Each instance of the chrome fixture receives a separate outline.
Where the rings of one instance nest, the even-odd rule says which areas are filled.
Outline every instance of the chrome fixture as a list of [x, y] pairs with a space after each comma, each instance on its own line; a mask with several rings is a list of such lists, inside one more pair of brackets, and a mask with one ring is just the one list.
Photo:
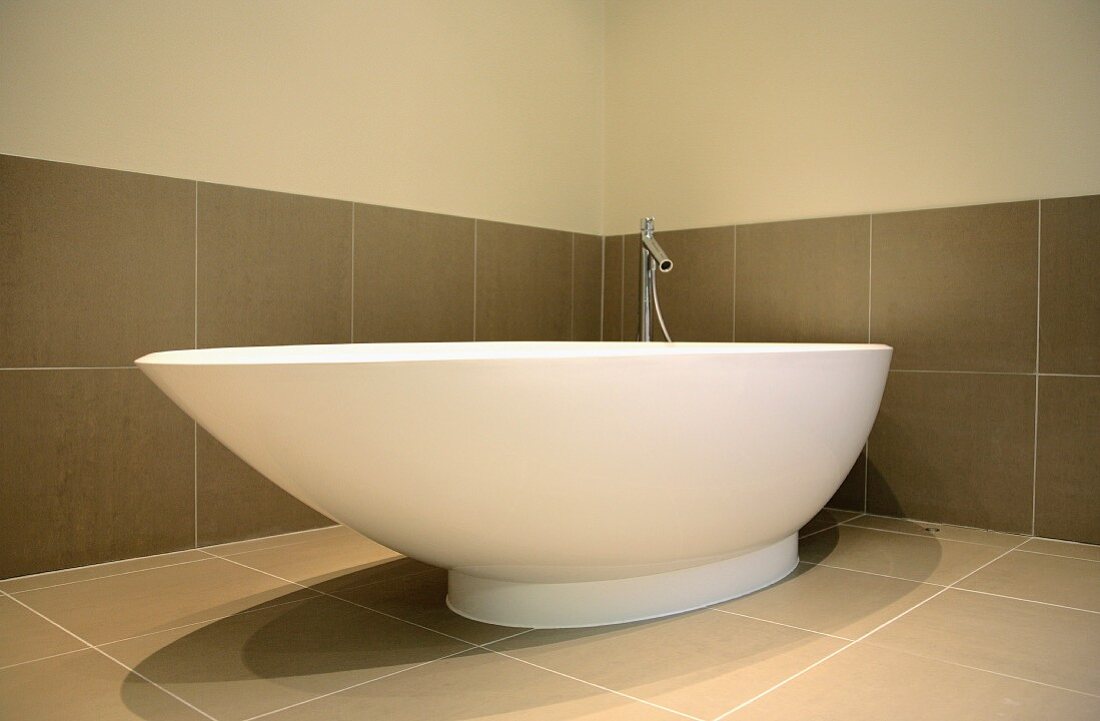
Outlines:
[[654, 237], [654, 218], [646, 217], [641, 220], [641, 240], [639, 329], [638, 338], [644, 342], [651, 341], [651, 327], [650, 298], [666, 342], [671, 340], [660, 309], [656, 284], [656, 271], [669, 272], [673, 267], [673, 263]]

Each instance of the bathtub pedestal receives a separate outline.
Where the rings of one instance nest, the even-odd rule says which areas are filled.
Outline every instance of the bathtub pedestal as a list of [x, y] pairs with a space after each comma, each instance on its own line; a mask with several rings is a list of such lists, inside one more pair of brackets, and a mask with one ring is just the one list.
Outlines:
[[796, 533], [774, 544], [731, 559], [665, 573], [622, 579], [565, 583], [521, 583], [481, 578], [454, 571], [449, 572], [448, 606], [458, 614], [473, 620], [513, 627], [553, 628], [586, 627], [637, 621], [679, 613], [738, 597], [775, 583], [793, 571], [798, 562]]

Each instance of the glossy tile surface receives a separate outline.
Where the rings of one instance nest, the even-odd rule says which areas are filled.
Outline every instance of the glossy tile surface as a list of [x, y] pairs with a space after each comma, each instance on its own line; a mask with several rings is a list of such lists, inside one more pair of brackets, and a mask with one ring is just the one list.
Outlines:
[[579, 341], [599, 341], [601, 332], [601, 305], [603, 270], [603, 239], [597, 236], [575, 233], [573, 237], [573, 306], [572, 339]]
[[53, 624], [37, 615], [10, 598], [0, 596], [0, 668], [85, 648], [85, 645]]
[[198, 347], [213, 347], [349, 342], [351, 338], [352, 276], [352, 207], [348, 202], [206, 183], [198, 184], [198, 250], [197, 271]]
[[0, 155], [0, 312], [0, 367], [61, 366], [122, 366], [147, 353], [158, 350], [192, 347], [194, 339], [194, 252], [195, 183], [189, 181], [10, 156]]
[[869, 216], [843, 217], [746, 225], [737, 227], [737, 340], [751, 342], [867, 342], [870, 224]]
[[871, 294], [871, 340], [894, 346], [893, 368], [909, 370], [946, 370], [1035, 372], [1038, 277], [1038, 201], [1029, 201], [873, 215]]
[[359, 342], [401, 342], [468, 341], [473, 339], [474, 287], [474, 219], [371, 205], [355, 204], [355, 339]]
[[1051, 373], [1100, 374], [1100, 281], [1097, 276], [1100, 265], [1100, 195], [1042, 200], [1041, 273], [1039, 351], [1039, 371]]
[[[959, 587], [1046, 603], [1063, 605], [1100, 613], [1100, 561], [1032, 553], [1021, 550], [1013, 552], [982, 569], [959, 584]], [[1095, 551], [1098, 547], [1089, 547]]]
[[995, 558], [1004, 551], [996, 547], [919, 537], [914, 535], [884, 532], [843, 524], [837, 527], [806, 537], [800, 541], [800, 557], [802, 561], [823, 564], [844, 569], [880, 574], [914, 581], [938, 584], [952, 584]]
[[[735, 231], [733, 226], [657, 233], [658, 240], [674, 264], [672, 271], [656, 274], [658, 300], [671, 337], [676, 341], [731, 342], [733, 338], [734, 250]], [[663, 339], [653, 310], [653, 337]]]
[[0, 671], [0, 718], [24, 721], [208, 721], [206, 717], [94, 650], [80, 652]]
[[1036, 535], [1100, 544], [1100, 419], [1100, 377], [1059, 377], [1041, 376], [1038, 380], [1038, 433], [1036, 467], [1035, 512], [1035, 531]]
[[570, 233], [539, 228], [479, 220], [477, 224], [477, 276], [476, 339], [480, 341], [503, 340], [568, 340], [570, 336], [572, 280], [572, 237]]
[[193, 423], [136, 369], [97, 369], [93, 370], [0, 371], [0, 468], [5, 478], [0, 491], [0, 578], [193, 547], [194, 535]]
[[799, 677], [730, 717], [739, 721], [785, 721], [807, 718], [823, 721], [926, 721], [930, 719], [995, 719], [1009, 721], [1030, 721], [1055, 718], [1066, 721], [1087, 721], [1100, 715], [1100, 699], [1029, 682], [860, 643]]
[[196, 455], [197, 543], [201, 546], [308, 529], [333, 524], [331, 520], [292, 497], [246, 463], [200, 427], [196, 434], [197, 448]]
[[909, 652], [914, 654], [1029, 679], [1085, 693], [1100, 694], [1100, 665], [1096, 665], [1096, 639], [1100, 637], [1100, 614], [1092, 613], [949, 589], [867, 638], [867, 643]]
[[1032, 521], [1035, 378], [1026, 375], [890, 372], [880, 410], [869, 439], [868, 511], [875, 514], [934, 519], [947, 523], [1012, 532], [1029, 533]]
[[[342, 526], [213, 546], [206, 561], [193, 561], [188, 554], [133, 561], [55, 575], [71, 582], [15, 595], [58, 624], [84, 636], [125, 668], [90, 650], [73, 650], [67, 634], [0, 594], [0, 653], [19, 665], [0, 667], [0, 717], [29, 721], [127, 719], [166, 721], [194, 718], [174, 694], [216, 721], [242, 721], [255, 717], [300, 721], [379, 719], [527, 719], [624, 721], [682, 718], [729, 718], [922, 719], [929, 718], [1092, 719], [1100, 707], [1094, 650], [1100, 614], [1049, 604], [1069, 599], [1083, 608], [1093, 597], [1100, 563], [1066, 555], [1091, 556], [1098, 548], [941, 525], [933, 535], [920, 524], [826, 508], [806, 525], [798, 572], [761, 591], [710, 608], [647, 622], [585, 629], [536, 631], [492, 626], [460, 618], [445, 607], [445, 571], [392, 553]], [[272, 573], [312, 586], [308, 589], [273, 578]], [[1012, 551], [1013, 545], [1065, 554]], [[112, 566], [119, 574], [93, 576]]]

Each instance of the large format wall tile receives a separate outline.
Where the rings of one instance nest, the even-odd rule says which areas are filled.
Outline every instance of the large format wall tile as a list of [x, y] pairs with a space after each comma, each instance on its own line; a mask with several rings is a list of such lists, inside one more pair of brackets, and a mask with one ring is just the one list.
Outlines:
[[1029, 532], [1031, 527], [1034, 426], [1034, 379], [1031, 375], [891, 372], [878, 417], [869, 439], [868, 512], [1015, 532]]
[[1100, 195], [1041, 201], [1040, 329], [1039, 372], [1083, 374], [1100, 374]]
[[1036, 535], [1100, 544], [1100, 377], [1060, 377], [1040, 376], [1039, 391], [1035, 526]]
[[195, 183], [188, 181], [16, 157], [0, 155], [0, 290], [0, 366], [121, 366], [150, 351], [191, 347], [194, 340], [194, 298], [193, 291]]
[[603, 266], [602, 268], [603, 242], [599, 236], [580, 234], [573, 234], [573, 306], [572, 339], [579, 341], [597, 341], [601, 339], [601, 303]]
[[869, 216], [852, 216], [738, 226], [737, 232], [737, 270], [736, 335], [739, 342], [867, 342], [868, 310]]
[[198, 428], [196, 454], [197, 544], [203, 546], [307, 529], [332, 524], [332, 520], [313, 510], [291, 496], [248, 465], [204, 430]]
[[1035, 372], [1038, 241], [1038, 201], [1031, 201], [884, 214], [873, 216], [871, 316], [871, 340], [894, 346], [893, 367], [906, 370], [950, 370]]
[[[656, 238], [673, 263], [673, 269], [666, 273], [658, 271], [656, 275], [658, 298], [670, 336], [676, 341], [732, 342], [733, 338], [734, 244], [735, 231], [732, 226], [656, 233]], [[654, 310], [652, 314], [652, 337], [657, 340], [664, 340]], [[633, 267], [638, 268], [639, 260]]]
[[831, 498], [826, 504], [827, 507], [851, 510], [863, 512], [865, 508], [866, 470], [866, 458], [865, 451], [861, 451], [858, 457], [841, 485]]
[[469, 341], [473, 339], [474, 305], [474, 219], [377, 206], [356, 204], [355, 224], [355, 341], [372, 342]]
[[623, 341], [623, 240], [623, 236], [612, 236], [605, 239], [605, 249], [603, 283], [603, 328], [602, 339], [606, 341]]
[[351, 338], [352, 278], [352, 203], [214, 184], [201, 183], [198, 189], [198, 347], [207, 347], [350, 342]]
[[193, 423], [136, 369], [0, 371], [0, 499], [0, 578], [177, 550], [194, 545], [193, 484]]
[[572, 299], [572, 235], [566, 232], [487, 221], [477, 221], [477, 269], [476, 340], [568, 340], [570, 336]]
[[[639, 337], [640, 257], [641, 248], [640, 234], [624, 235], [623, 282], [623, 324], [622, 328], [624, 341], [636, 341]], [[664, 234], [659, 234], [659, 238], [663, 238]]]

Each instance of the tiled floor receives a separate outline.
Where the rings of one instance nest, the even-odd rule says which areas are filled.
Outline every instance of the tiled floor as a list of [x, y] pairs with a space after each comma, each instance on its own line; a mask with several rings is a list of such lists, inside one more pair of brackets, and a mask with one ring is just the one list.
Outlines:
[[23, 721], [120, 719], [246, 721], [510, 719], [746, 719], [1100, 719], [1100, 547], [825, 510], [804, 529], [798, 571], [774, 587], [704, 610], [650, 622], [590, 629], [534, 631], [493, 626], [459, 618], [444, 607], [445, 572], [399, 556], [340, 527], [0, 582], [0, 718]]

